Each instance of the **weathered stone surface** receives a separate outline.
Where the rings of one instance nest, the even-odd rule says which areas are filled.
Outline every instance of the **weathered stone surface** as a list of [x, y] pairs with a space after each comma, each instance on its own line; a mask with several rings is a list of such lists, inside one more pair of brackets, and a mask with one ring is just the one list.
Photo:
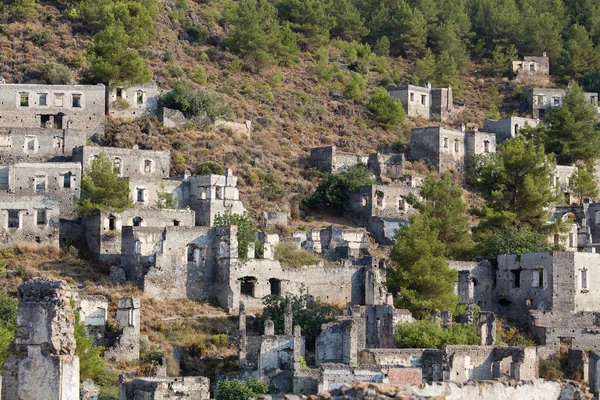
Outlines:
[[10, 347], [12, 354], [4, 364], [2, 372], [2, 399], [7, 400], [37, 399], [52, 400], [70, 400], [79, 398], [79, 358], [75, 355], [74, 316], [70, 303], [71, 292], [67, 283], [61, 280], [53, 280], [41, 278], [35, 278], [20, 285], [18, 291], [19, 307], [17, 317], [17, 327], [14, 340]]
[[539, 380], [514, 383], [495, 381], [470, 382], [462, 385], [447, 382], [421, 385], [397, 386], [363, 382], [356, 384], [351, 387], [343, 386], [330, 392], [325, 392], [315, 397], [319, 400], [332, 399], [346, 400], [361, 399], [393, 399], [422, 400], [429, 399], [462, 400], [536, 400], [540, 399], [551, 400], [583, 400], [588, 398], [583, 387], [575, 382], [562, 382]]
[[209, 378], [198, 376], [196, 377], [156, 378], [136, 378], [126, 382], [121, 376], [119, 387], [119, 400], [137, 400], [141, 399], [148, 400], [210, 400], [210, 382]]

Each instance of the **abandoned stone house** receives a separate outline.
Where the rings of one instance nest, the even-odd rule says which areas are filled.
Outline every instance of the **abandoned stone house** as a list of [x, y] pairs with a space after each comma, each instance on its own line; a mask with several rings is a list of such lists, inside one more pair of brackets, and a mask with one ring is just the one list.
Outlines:
[[406, 84], [385, 87], [391, 96], [400, 100], [407, 116], [412, 117], [417, 116], [421, 116], [427, 119], [435, 119], [443, 121], [447, 120], [456, 114], [453, 102], [452, 88], [450, 86], [446, 88], [432, 88], [429, 82], [423, 87]]
[[[565, 89], [559, 88], [530, 88], [527, 93], [527, 98], [529, 111], [534, 119], [544, 119], [546, 115], [551, 109], [562, 106], [566, 91]], [[585, 92], [585, 96], [596, 109], [598, 109], [598, 93]]]
[[323, 172], [334, 173], [342, 172], [348, 167], [359, 164], [365, 164], [368, 168], [372, 170], [376, 178], [380, 180], [393, 180], [406, 179], [405, 174], [405, 155], [400, 153], [390, 153], [378, 152], [365, 155], [339, 151], [336, 146], [326, 146], [326, 147], [311, 148], [310, 161], [312, 166]]
[[[300, 294], [304, 289], [311, 296], [335, 305], [344, 306], [351, 302], [359, 304], [364, 301], [363, 283], [366, 269], [378, 264], [368, 258], [349, 260], [333, 265], [326, 265], [322, 262], [298, 268], [285, 267], [273, 258], [273, 238], [266, 238], [263, 258], [255, 258], [254, 249], [250, 249], [248, 261], [241, 263], [238, 256], [237, 227], [192, 227], [174, 226], [166, 228], [134, 227], [123, 227], [122, 236], [121, 264], [127, 278], [138, 284], [150, 296], [160, 299], [185, 297], [198, 300], [213, 298], [227, 311], [236, 311], [240, 300], [244, 299], [248, 310], [253, 312], [262, 309], [262, 298], [269, 294]], [[330, 255], [351, 253], [354, 245], [331, 239], [336, 235], [330, 234], [328, 238], [311, 241], [313, 246], [325, 244], [331, 248], [320, 248], [321, 253]], [[332, 250], [340, 245], [346, 251]], [[360, 256], [360, 244], [354, 252]]]
[[40, 195], [30, 195], [0, 194], [0, 234], [2, 243], [16, 243], [27, 242], [58, 247], [59, 243], [59, 219], [60, 215], [59, 202], [56, 198], [50, 196]]
[[74, 315], [70, 304], [71, 290], [65, 281], [35, 278], [20, 285], [17, 296], [19, 301], [17, 316], [17, 327], [14, 340], [10, 347], [11, 354], [2, 367], [2, 387], [1, 398], [7, 400], [31, 399], [70, 400], [79, 399], [79, 357], [75, 354]]
[[169, 177], [170, 169], [170, 152], [157, 150], [141, 150], [136, 146], [132, 149], [118, 148], [95, 146], [82, 146], [76, 148], [73, 152], [73, 161], [81, 163], [83, 171], [89, 168], [91, 163], [100, 153], [104, 153], [112, 160], [120, 176], [128, 178], [131, 195], [130, 197], [134, 200], [136, 207], [148, 207], [156, 205], [157, 193], [161, 191], [161, 184], [163, 179]]
[[[501, 255], [493, 262], [494, 266], [492, 274], [485, 274], [482, 268], [474, 268], [472, 273], [459, 274], [459, 291], [462, 299], [470, 296], [484, 310], [493, 311], [501, 317], [522, 325], [528, 325], [542, 345], [540, 351], [547, 355], [557, 352], [561, 346], [578, 349], [590, 348], [594, 349], [599, 345], [597, 336], [600, 332], [598, 328], [597, 309], [600, 280], [595, 268], [600, 260], [600, 255], [592, 253], [570, 252], [553, 252], [551, 253], [532, 253], [522, 254], [519, 259], [514, 255]], [[482, 285], [486, 288], [482, 290], [477, 288]]]
[[457, 130], [446, 129], [438, 126], [434, 127], [418, 128], [412, 129], [411, 142], [411, 158], [428, 162], [438, 173], [452, 169], [459, 171], [464, 171], [468, 166], [473, 155], [478, 154], [492, 154], [496, 152], [496, 136], [492, 133], [482, 132], [475, 129], [467, 132], [465, 126], [461, 125]]
[[170, 377], [141, 377], [130, 379], [126, 379], [121, 375], [119, 381], [119, 400], [166, 400], [170, 399], [185, 400], [210, 400], [210, 382], [209, 378], [198, 376]]
[[358, 192], [351, 194], [347, 213], [365, 225], [370, 233], [380, 244], [389, 245], [395, 241], [395, 233], [399, 226], [408, 224], [409, 217], [417, 212], [407, 201], [407, 196], [419, 197], [419, 188], [410, 186], [402, 182], [384, 185], [369, 185], [359, 188]]
[[110, 115], [120, 118], [134, 118], [148, 116], [155, 116], [157, 113], [159, 93], [158, 87], [156, 81], [152, 81], [142, 84], [138, 84], [128, 87], [114, 87], [107, 91], [109, 110]]
[[188, 209], [132, 208], [119, 213], [110, 211], [104, 212], [99, 212], [85, 219], [85, 235], [87, 244], [90, 251], [101, 259], [111, 262], [116, 262], [120, 261], [122, 247], [121, 236], [122, 229], [127, 226], [139, 226], [159, 228], [163, 228], [171, 226], [193, 227], [195, 220], [195, 213]]
[[19, 163], [4, 167], [0, 167], [0, 190], [2, 190], [19, 195], [44, 195], [51, 196], [59, 202], [61, 218], [67, 218], [71, 219], [76, 217], [76, 203], [80, 196], [81, 172], [81, 166], [79, 163], [67, 162], [56, 162], [52, 163]]
[[500, 119], [501, 120], [484, 119], [484, 123], [482, 131], [496, 134], [496, 144], [500, 144], [506, 140], [514, 137], [523, 129], [527, 127], [535, 127], [539, 126], [540, 122], [538, 119], [525, 118], [521, 117], [510, 116]]
[[0, 128], [49, 128], [55, 130], [73, 130], [86, 131], [91, 133], [103, 132], [105, 111], [105, 85], [50, 85], [28, 84], [1, 84], [0, 89]]
[[515, 83], [548, 85], [550, 82], [550, 68], [549, 59], [544, 51], [543, 56], [527, 56], [523, 57], [523, 60], [511, 60], [511, 67], [512, 71], [515, 75], [514, 81]]

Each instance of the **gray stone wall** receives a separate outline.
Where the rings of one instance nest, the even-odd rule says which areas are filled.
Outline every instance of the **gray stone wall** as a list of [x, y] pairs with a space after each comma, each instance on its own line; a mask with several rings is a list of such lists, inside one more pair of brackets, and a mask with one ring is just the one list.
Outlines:
[[42, 128], [47, 126], [57, 129], [73, 129], [99, 133], [103, 132], [105, 108], [105, 85], [51, 85], [29, 84], [2, 84], [0, 92], [0, 128]]
[[65, 281], [35, 278], [20, 285], [18, 291], [19, 306], [17, 316], [17, 327], [14, 340], [10, 348], [12, 354], [2, 366], [2, 399], [7, 400], [33, 399], [70, 400], [79, 398], [79, 359], [75, 353], [74, 316], [70, 303], [70, 289]]
[[73, 219], [77, 218], [75, 207], [80, 196], [81, 174], [81, 165], [78, 163], [72, 163], [61, 162], [57, 163], [20, 163], [9, 166], [8, 183], [8, 190], [18, 195], [48, 195], [58, 199], [60, 206], [60, 215], [62, 218]]
[[0, 242], [4, 245], [12, 245], [25, 242], [59, 247], [59, 203], [56, 198], [39, 195], [22, 196], [11, 194], [0, 194]]
[[121, 240], [121, 231], [123, 227], [130, 226], [139, 226], [163, 228], [169, 226], [173, 226], [190, 227], [194, 226], [195, 215], [193, 211], [185, 209], [165, 209], [135, 208], [126, 210], [120, 213], [111, 212], [99, 213], [86, 218], [86, 238], [89, 248], [95, 255], [107, 260], [118, 261], [122, 251]]
[[473, 155], [486, 154], [496, 154], [496, 136], [492, 133], [482, 132], [475, 130], [473, 130], [466, 133], [465, 142], [465, 165], [467, 169], [471, 167], [471, 162]]
[[325, 172], [334, 173], [343, 171], [347, 167], [361, 163], [367, 164], [368, 160], [368, 156], [358, 154], [339, 151], [337, 150], [336, 146], [325, 146], [327, 147], [312, 148], [311, 150], [310, 159], [311, 165], [321, 171]]
[[511, 60], [513, 74], [516, 74], [514, 81], [517, 82], [528, 84], [536, 83], [542, 85], [549, 84], [550, 66], [548, 58], [544, 52], [543, 56], [526, 56], [521, 60]]
[[493, 133], [496, 135], [496, 141], [498, 145], [508, 139], [515, 137], [521, 129], [528, 127], [537, 127], [539, 124], [539, 119], [526, 118], [511, 116], [498, 120], [484, 119], [483, 131]]
[[[546, 114], [553, 108], [562, 106], [564, 98], [566, 92], [565, 89], [557, 88], [533, 88], [528, 90], [527, 95], [529, 110], [533, 118], [537, 118], [544, 119]], [[597, 109], [598, 105], [598, 94], [586, 92], [585, 96]]]
[[194, 176], [190, 177], [187, 181], [189, 185], [189, 207], [196, 212], [196, 220], [195, 224], [198, 226], [213, 226], [215, 218], [218, 214], [224, 214], [227, 212], [234, 214], [242, 215], [246, 210], [239, 198], [239, 191], [237, 187], [237, 177], [234, 176], [229, 168], [224, 175], [214, 175]]
[[[123, 118], [134, 118], [148, 116], [155, 116], [157, 112], [159, 93], [157, 83], [153, 81], [143, 84], [137, 84], [128, 88], [120, 87], [116, 87], [111, 89], [108, 94], [109, 106], [109, 114], [116, 117]], [[129, 105], [126, 108], [117, 103], [117, 97], [123, 101]]]
[[577, 167], [573, 166], [557, 165], [556, 168], [553, 181], [553, 184], [557, 194], [564, 196], [564, 201], [561, 202], [565, 204], [577, 203], [580, 199], [571, 194], [571, 189], [569, 188], [570, 180], [571, 176], [577, 171]]
[[406, 200], [406, 197], [410, 195], [419, 196], [419, 188], [413, 187], [403, 184], [390, 184], [388, 185], [370, 185], [361, 187], [359, 191], [350, 195], [349, 207], [353, 214], [364, 221], [369, 221], [372, 217], [393, 218], [408, 221], [409, 216], [418, 213]]
[[68, 129], [30, 128], [12, 127], [14, 128], [0, 128], [0, 161], [4, 164], [9, 164], [21, 162], [69, 161], [75, 147], [84, 145], [91, 135], [91, 131]]
[[163, 378], [137, 378], [128, 381], [121, 377], [119, 384], [119, 400], [182, 400], [186, 399], [191, 400], [210, 400], [210, 382], [209, 378], [198, 376], [185, 376], [187, 377]]
[[437, 127], [429, 127], [425, 128], [416, 128], [412, 130], [411, 141], [411, 157], [420, 160], [425, 161], [432, 165], [437, 171], [442, 172], [451, 169], [462, 171], [465, 165], [466, 143], [465, 132]]
[[402, 84], [404, 85], [392, 86], [386, 88], [392, 97], [400, 100], [407, 116], [412, 117], [421, 116], [429, 120], [431, 113], [432, 102], [431, 95], [431, 91], [430, 87], [422, 87], [406, 84]]

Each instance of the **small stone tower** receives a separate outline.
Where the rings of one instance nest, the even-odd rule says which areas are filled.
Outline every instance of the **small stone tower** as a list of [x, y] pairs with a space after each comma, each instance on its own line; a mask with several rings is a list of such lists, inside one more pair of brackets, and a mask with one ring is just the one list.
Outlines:
[[10, 349], [13, 353], [4, 364], [2, 372], [2, 399], [7, 400], [35, 399], [54, 400], [70, 400], [79, 398], [79, 360], [75, 352], [76, 345], [74, 335], [74, 316], [70, 301], [70, 289], [65, 281], [35, 278], [20, 285], [18, 292], [19, 301], [15, 337]]

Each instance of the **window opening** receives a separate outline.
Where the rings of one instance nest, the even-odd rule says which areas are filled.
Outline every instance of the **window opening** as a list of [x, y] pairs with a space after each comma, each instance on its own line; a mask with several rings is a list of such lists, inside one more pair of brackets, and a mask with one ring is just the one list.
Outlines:
[[42, 93], [38, 95], [38, 102], [39, 106], [47, 106], [47, 95], [46, 93]]
[[8, 210], [8, 228], [12, 228], [17, 229], [20, 227], [20, 211], [18, 210]]
[[37, 225], [46, 225], [47, 223], [47, 214], [46, 209], [37, 209], [36, 212], [36, 217]]
[[19, 103], [20, 107], [29, 107], [29, 94], [27, 93], [21, 93]]
[[82, 107], [81, 102], [81, 95], [79, 94], [73, 94], [72, 97], [72, 107], [75, 108], [80, 108]]

